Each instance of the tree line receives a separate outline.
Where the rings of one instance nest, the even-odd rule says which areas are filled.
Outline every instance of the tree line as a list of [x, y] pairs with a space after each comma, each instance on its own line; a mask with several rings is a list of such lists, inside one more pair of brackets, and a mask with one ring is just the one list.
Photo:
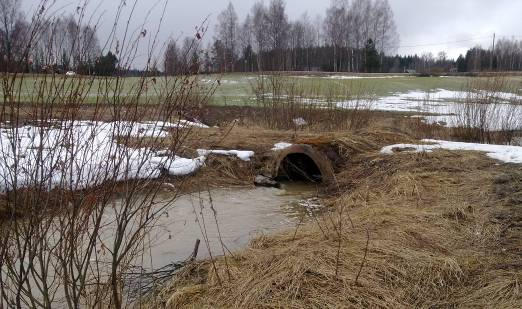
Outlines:
[[272, 0], [267, 4], [261, 1], [254, 4], [248, 14], [241, 21], [231, 3], [218, 15], [214, 39], [204, 48], [195, 44], [193, 38], [186, 38], [179, 47], [177, 40], [172, 40], [165, 51], [164, 70], [166, 74], [175, 74], [178, 67], [185, 67], [199, 63], [201, 71], [210, 72], [294, 71], [307, 70], [366, 72], [382, 72], [385, 55], [396, 51], [399, 43], [399, 36], [396, 29], [393, 12], [387, 0], [333, 0], [326, 11], [324, 18], [318, 15], [312, 19], [306, 12], [296, 20], [290, 20], [286, 12], [286, 4], [284, 0]]
[[[217, 17], [214, 37], [205, 41], [198, 35], [178, 40], [171, 39], [163, 53], [160, 67], [154, 66], [152, 71], [169, 75], [190, 72], [196, 73], [274, 71], [382, 72], [402, 72], [437, 73], [453, 71], [522, 71], [522, 40], [501, 38], [492, 48], [473, 47], [456, 59], [449, 58], [445, 52], [434, 55], [430, 52], [419, 55], [393, 55], [398, 49], [400, 40], [396, 28], [393, 11], [387, 0], [333, 0], [323, 14], [312, 17], [306, 12], [294, 20], [290, 20], [286, 12], [285, 0], [270, 0], [267, 4], [261, 1], [254, 3], [249, 12], [241, 20], [231, 2]], [[81, 10], [67, 16], [45, 17], [38, 23], [38, 39], [33, 47], [24, 45], [35, 30], [34, 19], [28, 21], [21, 10], [21, 0], [0, 0], [0, 69], [5, 72], [29, 72], [42, 73], [75, 71], [80, 74], [114, 75], [118, 64], [118, 50], [102, 52], [96, 26], [84, 25], [84, 17]]]
[[388, 72], [402, 72], [410, 70], [420, 73], [470, 72], [484, 72], [488, 71], [497, 72], [522, 71], [522, 41], [514, 38], [501, 38], [493, 45], [488, 48], [477, 46], [468, 49], [465, 54], [459, 55], [457, 59], [449, 58], [445, 52], [441, 52], [436, 55], [429, 52], [419, 55], [386, 57], [383, 66], [384, 70]]
[[[96, 28], [89, 25], [83, 25], [84, 12], [79, 6], [75, 14], [70, 14], [66, 16], [44, 16], [45, 8], [42, 4], [41, 11], [28, 20], [21, 10], [21, 0], [0, 0], [0, 69], [4, 72], [26, 72], [43, 73], [75, 71], [82, 74], [112, 75], [115, 71], [118, 60], [114, 53], [109, 51], [103, 56]], [[29, 37], [37, 37], [37, 40], [30, 40]], [[31, 46], [26, 44], [31, 41], [35, 42]]]
[[164, 60], [164, 73], [176, 75], [177, 67], [190, 67], [204, 73], [222, 72], [291, 71], [366, 72], [400, 73], [411, 72], [434, 74], [449, 72], [486, 71], [522, 71], [522, 42], [514, 39], [500, 39], [493, 48], [485, 49], [479, 46], [469, 49], [466, 54], [454, 59], [448, 57], [446, 51], [435, 54], [428, 52], [417, 55], [392, 55], [398, 50], [400, 39], [396, 27], [393, 11], [387, 0], [332, 0], [323, 17], [318, 15], [312, 19], [306, 12], [296, 20], [289, 20], [284, 0], [271, 0], [266, 6], [263, 1], [255, 3], [248, 14], [241, 21], [231, 3], [218, 15], [214, 38], [204, 49], [195, 38], [185, 38], [180, 48], [177, 40], [171, 40], [166, 50]]
[[479, 46], [469, 49], [465, 55], [460, 55], [456, 61], [456, 65], [459, 72], [501, 71], [522, 71], [522, 40], [503, 38], [496, 42], [495, 46], [490, 49], [485, 49]]

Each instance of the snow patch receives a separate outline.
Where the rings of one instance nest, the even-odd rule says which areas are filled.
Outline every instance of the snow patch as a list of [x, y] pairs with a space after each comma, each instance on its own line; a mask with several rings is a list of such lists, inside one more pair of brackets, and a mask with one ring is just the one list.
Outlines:
[[[418, 91], [410, 91], [406, 93], [395, 93], [389, 96], [379, 98], [372, 103], [372, 109], [382, 111], [409, 112], [419, 112], [437, 114], [445, 114], [443, 115], [453, 114], [458, 107], [454, 107], [459, 104], [462, 105], [459, 101], [465, 100], [468, 93], [461, 91], [454, 91], [443, 89], [436, 89], [435, 91], [429, 92], [417, 90]], [[493, 96], [498, 103], [511, 103], [517, 100], [522, 100], [522, 96], [503, 92], [496, 92]], [[351, 108], [357, 100], [349, 100], [337, 103], [339, 108]]]
[[[504, 92], [497, 92], [490, 95], [478, 90], [469, 97], [469, 93], [461, 91], [454, 91], [443, 89], [438, 89], [432, 92], [418, 91], [412, 91], [405, 93], [396, 93], [389, 96], [379, 98], [375, 100], [368, 99], [370, 110], [397, 112], [416, 112], [432, 115], [415, 116], [424, 118], [427, 124], [439, 124], [448, 127], [457, 127], [465, 125], [467, 127], [481, 127], [488, 131], [515, 130], [522, 129], [522, 105], [517, 104], [522, 100], [522, 96]], [[360, 108], [360, 103], [364, 103], [364, 100], [349, 100], [337, 103], [337, 107], [348, 109]], [[481, 105], [480, 100], [485, 98], [494, 103]], [[474, 101], [478, 103], [462, 103], [466, 101]]]
[[283, 150], [292, 146], [292, 144], [284, 142], [279, 142], [281, 143], [276, 143], [272, 149], [274, 151], [276, 151]]
[[240, 159], [244, 161], [249, 161], [253, 157], [255, 153], [252, 151], [229, 150], [212, 150], [198, 149], [197, 151], [199, 156], [206, 157], [207, 157], [211, 154], [223, 155], [228, 156], [235, 156]]
[[170, 175], [176, 176], [180, 176], [189, 175], [194, 173], [204, 166], [206, 160], [206, 156], [201, 156], [197, 158], [193, 159], [182, 158], [175, 155], [175, 159], [171, 161], [166, 164], [164, 164], [164, 168], [167, 170]]
[[456, 142], [437, 140], [425, 139], [421, 142], [432, 143], [428, 145], [408, 144], [397, 144], [384, 147], [381, 151], [382, 154], [394, 154], [394, 150], [403, 150], [403, 152], [431, 152], [437, 149], [442, 149], [456, 151], [476, 151], [485, 152], [488, 157], [507, 163], [522, 163], [522, 147], [516, 146], [498, 145], [486, 144], [470, 143]]
[[59, 188], [78, 190], [100, 185], [107, 181], [122, 181], [134, 179], [144, 179], [157, 178], [165, 171], [172, 175], [178, 176], [191, 174], [204, 165], [205, 158], [186, 159], [164, 151], [155, 151], [150, 148], [135, 149], [117, 143], [118, 137], [126, 136], [133, 137], [149, 137], [160, 138], [168, 135], [168, 128], [193, 126], [204, 128], [203, 124], [181, 120], [177, 123], [157, 122], [134, 123], [126, 122], [52, 121], [38, 126], [26, 126], [15, 128], [4, 128], [0, 129], [0, 185], [0, 193], [19, 188], [27, 188], [37, 186], [43, 186], [48, 190]]
[[297, 126], [306, 126], [308, 124], [304, 118], [300, 117], [299, 118], [293, 119], [294, 124]]
[[199, 122], [195, 122], [186, 120], [180, 120], [175, 123], [165, 122], [159, 121], [155, 121], [136, 123], [120, 121], [118, 124], [121, 127], [123, 131], [119, 136], [125, 136], [125, 134], [129, 134], [133, 137], [166, 137], [169, 135], [167, 130], [175, 128], [209, 128], [209, 127]]
[[347, 75], [331, 75], [333, 76], [324, 77], [326, 78], [338, 80], [344, 80], [363, 79], [384, 79], [395, 78], [399, 78], [410, 77], [408, 76], [363, 76]]

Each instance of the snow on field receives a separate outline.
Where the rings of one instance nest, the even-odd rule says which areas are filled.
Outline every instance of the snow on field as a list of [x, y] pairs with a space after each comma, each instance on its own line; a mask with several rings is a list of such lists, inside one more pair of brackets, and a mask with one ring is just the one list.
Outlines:
[[365, 76], [345, 75], [331, 75], [333, 76], [324, 77], [326, 78], [338, 80], [343, 80], [362, 79], [383, 79], [396, 78], [400, 78], [409, 77], [407, 76]]
[[[493, 97], [492, 101], [496, 103], [487, 105], [479, 102], [475, 104], [462, 103], [464, 100], [473, 101], [475, 97], [467, 98], [468, 93], [461, 91], [454, 91], [443, 89], [438, 89], [432, 92], [418, 91], [412, 91], [405, 93], [396, 93], [389, 96], [378, 98], [374, 101], [368, 99], [362, 102], [368, 105], [371, 110], [381, 111], [404, 112], [418, 112], [432, 115], [422, 116], [413, 116], [424, 118], [426, 123], [433, 124], [439, 124], [450, 127], [466, 126], [475, 127], [481, 126], [490, 131], [512, 129], [510, 130], [522, 129], [522, 121], [517, 120], [522, 118], [522, 105], [516, 105], [510, 104], [522, 100], [522, 96], [503, 92], [496, 92]], [[358, 101], [356, 99], [337, 103], [338, 107], [349, 109], [353, 109]], [[486, 95], [477, 91], [475, 94], [479, 99]]]
[[202, 156], [207, 157], [211, 154], [223, 155], [228, 156], [235, 156], [240, 159], [244, 161], [250, 161], [251, 157], [255, 156], [253, 151], [228, 150], [212, 150], [198, 149], [197, 151], [199, 156]]
[[[454, 98], [459, 92], [439, 89], [435, 92], [429, 94], [423, 91], [411, 91], [407, 93], [396, 93], [392, 95], [379, 98], [371, 102], [371, 107], [373, 110], [402, 112], [422, 112], [445, 113], [449, 112], [449, 107], [452, 103], [445, 101]], [[338, 106], [342, 108], [349, 108], [353, 106], [355, 99], [343, 102], [339, 102]]]
[[217, 83], [222, 84], [239, 84], [240, 82], [235, 80], [217, 79], [202, 79], [199, 81], [205, 84], [213, 84]]
[[[135, 149], [116, 143], [117, 138], [122, 136], [135, 137], [149, 137], [160, 138], [168, 135], [167, 129], [171, 128], [191, 126], [204, 127], [204, 125], [183, 120], [178, 123], [156, 122], [137, 123], [121, 122], [107, 122], [72, 121], [54, 122], [43, 126], [26, 126], [15, 128], [0, 128], [0, 192], [4, 192], [17, 188], [26, 188], [43, 185], [47, 189], [62, 188], [78, 190], [99, 185], [107, 181], [116, 181], [157, 178], [163, 173], [178, 176], [192, 174], [205, 164], [206, 154], [193, 159], [182, 158], [164, 151], [158, 151], [148, 148]], [[242, 158], [247, 154], [240, 153]]]
[[[412, 91], [405, 93], [397, 93], [387, 96], [379, 98], [374, 102], [372, 102], [372, 109], [382, 111], [411, 112], [420, 112], [438, 114], [451, 114], [455, 109], [455, 104], [457, 104], [466, 97], [467, 93], [462, 91], [455, 91], [443, 89], [438, 89], [432, 92], [418, 91]], [[519, 96], [509, 93], [500, 92], [495, 94], [499, 103], [509, 103], [512, 99], [522, 100], [522, 96]], [[338, 107], [350, 107], [354, 105], [354, 100], [343, 102], [338, 103]]]
[[402, 150], [402, 152], [431, 152], [437, 149], [442, 149], [456, 151], [477, 151], [484, 152], [491, 158], [507, 163], [522, 163], [522, 147], [516, 146], [497, 145], [470, 143], [456, 142], [437, 140], [425, 139], [421, 142], [432, 143], [428, 145], [404, 144], [397, 144], [384, 147], [381, 151], [382, 154], [394, 154], [394, 150]]
[[325, 76], [303, 75], [297, 75], [295, 76], [290, 76], [293, 78], [305, 78], [303, 79], [316, 78], [330, 79], [339, 80], [345, 80], [366, 79], [379, 79], [400, 78], [406, 78], [411, 76], [404, 75], [406, 76], [392, 75], [378, 75], [374, 76], [368, 75], [331, 75]]
[[423, 122], [430, 124], [436, 124], [451, 128], [461, 127], [470, 128], [479, 128], [489, 132], [515, 130], [522, 130], [522, 106], [518, 105], [502, 104], [487, 106], [473, 106], [467, 107], [461, 104], [455, 103], [453, 114], [416, 116], [416, 117], [423, 118]]

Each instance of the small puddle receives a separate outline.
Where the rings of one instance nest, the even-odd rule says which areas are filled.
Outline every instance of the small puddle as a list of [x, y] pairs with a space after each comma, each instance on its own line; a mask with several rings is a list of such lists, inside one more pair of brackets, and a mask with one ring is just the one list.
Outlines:
[[[198, 255], [198, 259], [209, 258], [210, 254], [204, 239], [208, 239], [211, 252], [213, 257], [223, 255], [223, 248], [220, 243], [219, 232], [222, 240], [227, 249], [231, 251], [246, 247], [252, 238], [261, 234], [265, 234], [292, 227], [298, 222], [320, 206], [319, 202], [315, 197], [317, 190], [314, 184], [298, 183], [285, 183], [281, 189], [260, 187], [243, 189], [216, 189], [211, 191], [210, 196], [208, 192], [204, 192], [181, 196], [174, 201], [169, 211], [164, 213], [152, 235], [153, 243], [148, 254], [149, 265], [142, 265], [146, 268], [156, 269], [171, 263], [187, 259], [192, 254], [196, 239], [201, 239]], [[164, 194], [157, 197], [156, 201], [161, 205], [161, 201], [168, 201], [171, 196]], [[215, 218], [212, 208], [212, 205], [216, 212]]]

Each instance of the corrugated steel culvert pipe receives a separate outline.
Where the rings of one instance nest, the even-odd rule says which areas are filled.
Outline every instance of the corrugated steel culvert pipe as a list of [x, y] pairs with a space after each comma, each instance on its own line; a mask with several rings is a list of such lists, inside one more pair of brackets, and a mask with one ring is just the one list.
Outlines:
[[271, 168], [272, 177], [277, 180], [304, 181], [321, 182], [327, 184], [334, 180], [334, 171], [330, 159], [320, 151], [310, 145], [302, 144], [297, 144], [275, 152]]

